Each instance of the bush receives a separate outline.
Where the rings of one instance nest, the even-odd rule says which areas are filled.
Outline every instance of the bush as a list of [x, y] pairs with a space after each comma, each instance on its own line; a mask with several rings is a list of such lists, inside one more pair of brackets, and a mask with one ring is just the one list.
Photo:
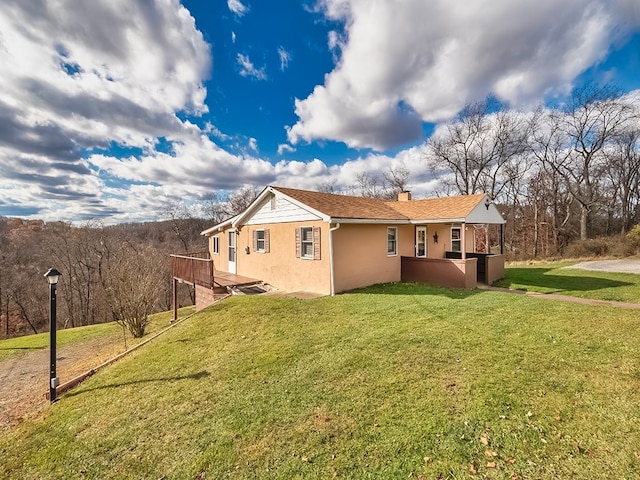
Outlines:
[[636, 251], [640, 250], [640, 224], [639, 224], [635, 226], [627, 233], [626, 237], [627, 241], [631, 243], [631, 245], [635, 247]]
[[[575, 241], [568, 245], [563, 253], [563, 257], [568, 258], [618, 257], [628, 257], [636, 255], [640, 249], [640, 229], [636, 226], [626, 237], [618, 235], [610, 237], [601, 237], [593, 239]], [[636, 236], [631, 238], [628, 236], [635, 231]], [[633, 238], [638, 238], [635, 244]]]

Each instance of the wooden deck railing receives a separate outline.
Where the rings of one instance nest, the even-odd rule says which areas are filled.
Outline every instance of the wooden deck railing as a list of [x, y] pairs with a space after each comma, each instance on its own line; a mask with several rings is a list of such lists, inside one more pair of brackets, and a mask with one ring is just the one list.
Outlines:
[[214, 267], [213, 260], [210, 259], [208, 252], [201, 252], [197, 253], [191, 253], [184, 255], [170, 255], [171, 259], [171, 268], [173, 278], [182, 281], [199, 285], [208, 288], [213, 288], [214, 284]]

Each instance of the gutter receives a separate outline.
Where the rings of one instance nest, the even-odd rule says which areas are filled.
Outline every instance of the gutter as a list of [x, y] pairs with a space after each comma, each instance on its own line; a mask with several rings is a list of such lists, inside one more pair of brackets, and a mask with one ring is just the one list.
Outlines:
[[340, 223], [336, 223], [336, 226], [329, 229], [329, 238], [330, 260], [330, 276], [331, 292], [331, 296], [335, 296], [334, 273], [334, 266], [333, 243], [333, 232], [339, 229], [341, 225]]

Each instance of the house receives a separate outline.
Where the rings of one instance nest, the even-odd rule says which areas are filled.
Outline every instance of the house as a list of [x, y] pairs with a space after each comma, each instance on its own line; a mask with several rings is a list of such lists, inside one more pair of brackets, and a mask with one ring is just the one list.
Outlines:
[[[258, 279], [284, 291], [302, 291], [328, 295], [382, 282], [411, 281], [458, 288], [475, 288], [478, 282], [491, 283], [503, 276], [502, 231], [504, 219], [486, 194], [414, 200], [409, 192], [402, 192], [396, 201], [349, 196], [273, 186], [267, 186], [243, 213], [201, 232], [209, 239], [210, 266], [203, 267], [204, 276], [225, 272], [248, 279]], [[202, 285], [196, 296], [213, 287], [214, 281], [198, 282], [186, 279]], [[492, 249], [485, 246], [492, 237], [497, 240], [498, 246]]]

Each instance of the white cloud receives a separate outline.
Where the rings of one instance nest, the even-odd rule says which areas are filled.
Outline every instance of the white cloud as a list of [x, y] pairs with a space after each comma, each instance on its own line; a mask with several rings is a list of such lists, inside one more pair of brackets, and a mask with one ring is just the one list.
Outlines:
[[266, 69], [264, 66], [260, 68], [256, 68], [250, 59], [248, 55], [237, 53], [237, 61], [241, 68], [240, 73], [241, 76], [250, 77], [260, 80], [267, 80]]
[[227, 0], [227, 3], [229, 10], [239, 17], [241, 17], [245, 15], [248, 11], [248, 7], [243, 4], [238, 0]]
[[278, 49], [278, 53], [280, 61], [280, 70], [283, 71], [287, 68], [289, 63], [291, 59], [292, 58], [290, 53], [281, 46]]
[[295, 148], [288, 144], [279, 144], [278, 147], [277, 151], [278, 155], [281, 155], [285, 152], [291, 153], [296, 151], [296, 148]]
[[496, 0], [490, 3], [459, 0], [408, 0], [402, 3], [391, 0], [320, 0], [319, 8], [329, 20], [344, 22], [345, 33], [331, 32], [328, 46], [337, 58], [337, 65], [306, 99], [296, 99], [295, 111], [299, 119], [288, 131], [289, 141], [293, 143], [323, 139], [342, 141], [350, 146], [383, 149], [411, 141], [418, 141], [422, 136], [422, 122], [435, 122], [452, 118], [467, 102], [481, 100], [491, 93], [512, 105], [521, 106], [539, 102], [546, 96], [567, 92], [578, 75], [604, 59], [611, 47], [640, 26], [640, 8], [631, 0], [594, 0], [586, 4], [583, 0]]
[[185, 140], [199, 135], [199, 129], [192, 123], [180, 120], [176, 114], [198, 115], [207, 111], [205, 81], [211, 69], [211, 52], [192, 16], [177, 0], [153, 2], [131, 2], [124, 0], [94, 1], [79, 4], [70, 0], [48, 0], [46, 9], [31, 2], [8, 0], [0, 3], [0, 125], [0, 175], [3, 179], [0, 196], [11, 199], [11, 204], [0, 201], [3, 211], [27, 212], [42, 219], [49, 214], [61, 217], [73, 207], [77, 209], [75, 217], [111, 215], [115, 212], [104, 195], [104, 182], [85, 158], [87, 152], [105, 150], [114, 145], [147, 151], [155, 149], [159, 136]]
[[258, 144], [257, 139], [256, 139], [252, 137], [252, 138], [249, 139], [248, 146], [249, 149], [255, 152], [258, 152]]
[[230, 139], [231, 137], [229, 135], [225, 134], [221, 131], [214, 125], [209, 122], [207, 122], [204, 129], [205, 132], [210, 134], [221, 140], [225, 141]]

